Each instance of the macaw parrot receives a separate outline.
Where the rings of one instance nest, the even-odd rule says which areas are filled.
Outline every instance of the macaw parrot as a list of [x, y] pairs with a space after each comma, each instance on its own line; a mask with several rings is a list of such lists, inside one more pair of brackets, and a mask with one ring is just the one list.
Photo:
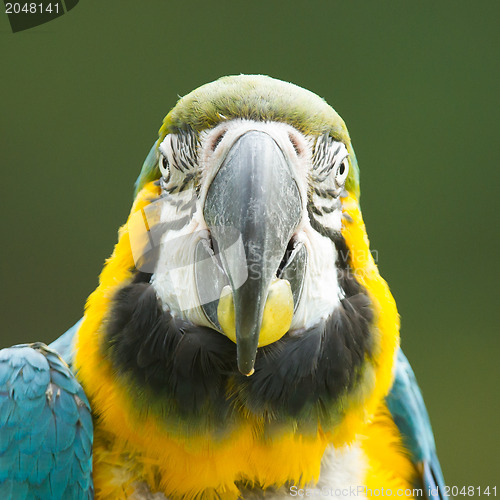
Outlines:
[[407, 498], [447, 498], [430, 423], [414, 374], [399, 345], [399, 317], [394, 300], [373, 259], [359, 206], [359, 169], [346, 126], [337, 113], [320, 97], [295, 85], [260, 75], [225, 76], [182, 97], [165, 119], [137, 181], [133, 206], [112, 254], [106, 262], [96, 290], [89, 296], [82, 319], [49, 347], [41, 343], [18, 345], [0, 352], [0, 499], [115, 499], [227, 500], [290, 497], [401, 496]]

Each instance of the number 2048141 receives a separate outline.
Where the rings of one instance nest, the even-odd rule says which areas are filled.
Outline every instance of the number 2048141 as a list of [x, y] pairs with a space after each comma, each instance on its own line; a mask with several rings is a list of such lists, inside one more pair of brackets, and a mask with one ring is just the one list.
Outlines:
[[40, 3], [19, 3], [5, 3], [5, 12], [8, 14], [30, 14], [53, 13], [58, 14], [60, 10], [60, 5], [57, 3], [50, 3], [46, 4]]
[[484, 487], [476, 486], [478, 487], [470, 486], [461, 486], [463, 487], [455, 486], [446, 486], [443, 488], [445, 496], [451, 496], [455, 497], [460, 496], [492, 496], [497, 497], [497, 486], [489, 487], [491, 486]]

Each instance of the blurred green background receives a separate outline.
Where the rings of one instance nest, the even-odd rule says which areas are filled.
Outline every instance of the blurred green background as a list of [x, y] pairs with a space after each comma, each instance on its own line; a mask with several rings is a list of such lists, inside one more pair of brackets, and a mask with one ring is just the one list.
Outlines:
[[498, 479], [499, 352], [498, 289], [498, 193], [499, 29], [500, 1], [464, 2], [460, 1], [291, 1], [213, 2], [86, 0], [56, 21], [12, 35], [6, 15], [0, 16], [2, 193], [1, 346], [36, 340], [51, 341], [80, 317], [86, 297], [95, 287], [103, 261], [111, 252], [119, 225], [125, 221], [132, 200], [132, 186], [165, 114], [183, 94], [224, 74], [261, 73], [296, 83], [324, 97], [346, 119], [361, 168], [362, 207], [373, 249], [378, 251], [380, 269], [396, 297], [402, 319], [402, 344], [418, 376], [430, 413], [447, 484], [493, 486]]

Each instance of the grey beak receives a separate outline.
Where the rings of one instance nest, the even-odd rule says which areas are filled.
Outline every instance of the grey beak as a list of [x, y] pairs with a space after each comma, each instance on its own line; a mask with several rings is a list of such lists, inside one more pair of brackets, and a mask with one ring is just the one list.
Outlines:
[[[301, 218], [302, 204], [299, 190], [290, 168], [280, 148], [271, 136], [261, 131], [249, 131], [237, 139], [209, 187], [204, 207], [204, 217], [210, 231], [215, 251], [220, 253], [221, 262], [232, 289], [234, 302], [238, 368], [242, 374], [249, 375], [253, 372], [264, 308], [270, 283], [275, 276], [287, 250], [287, 246]], [[228, 251], [235, 242], [235, 233], [245, 253]]]

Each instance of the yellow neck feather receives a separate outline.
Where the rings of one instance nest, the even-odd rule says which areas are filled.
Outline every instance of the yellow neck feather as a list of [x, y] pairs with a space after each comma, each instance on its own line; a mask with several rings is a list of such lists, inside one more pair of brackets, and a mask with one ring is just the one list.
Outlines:
[[[139, 413], [126, 388], [118, 380], [109, 361], [102, 356], [100, 343], [103, 337], [103, 327], [113, 294], [131, 280], [134, 267], [127, 226], [121, 228], [114, 252], [101, 273], [99, 286], [88, 299], [84, 320], [79, 332], [76, 347], [75, 364], [79, 377], [88, 396], [97, 419], [94, 452], [94, 473], [96, 493], [104, 499], [108, 494], [113, 498], [125, 497], [135, 481], [146, 480], [152, 488], [163, 492], [169, 497], [193, 498], [203, 492], [205, 497], [236, 499], [239, 492], [235, 482], [245, 482], [278, 487], [290, 481], [298, 485], [317, 480], [324, 451], [329, 443], [340, 446], [350, 442], [363, 430], [391, 386], [393, 360], [399, 337], [399, 321], [394, 301], [385, 282], [380, 276], [369, 250], [369, 245], [357, 200], [352, 196], [343, 200], [344, 211], [349, 217], [342, 231], [351, 252], [352, 266], [358, 280], [368, 291], [375, 310], [376, 345], [374, 369], [367, 370], [366, 381], [354, 396], [345, 401], [345, 417], [335, 428], [319, 430], [315, 436], [304, 436], [293, 430], [271, 440], [264, 436], [262, 421], [250, 417], [228, 437], [218, 442], [208, 441], [206, 436], [175, 436], [161, 425], [155, 415]], [[159, 188], [150, 182], [141, 190], [132, 208], [132, 213], [142, 209], [159, 194]]]

